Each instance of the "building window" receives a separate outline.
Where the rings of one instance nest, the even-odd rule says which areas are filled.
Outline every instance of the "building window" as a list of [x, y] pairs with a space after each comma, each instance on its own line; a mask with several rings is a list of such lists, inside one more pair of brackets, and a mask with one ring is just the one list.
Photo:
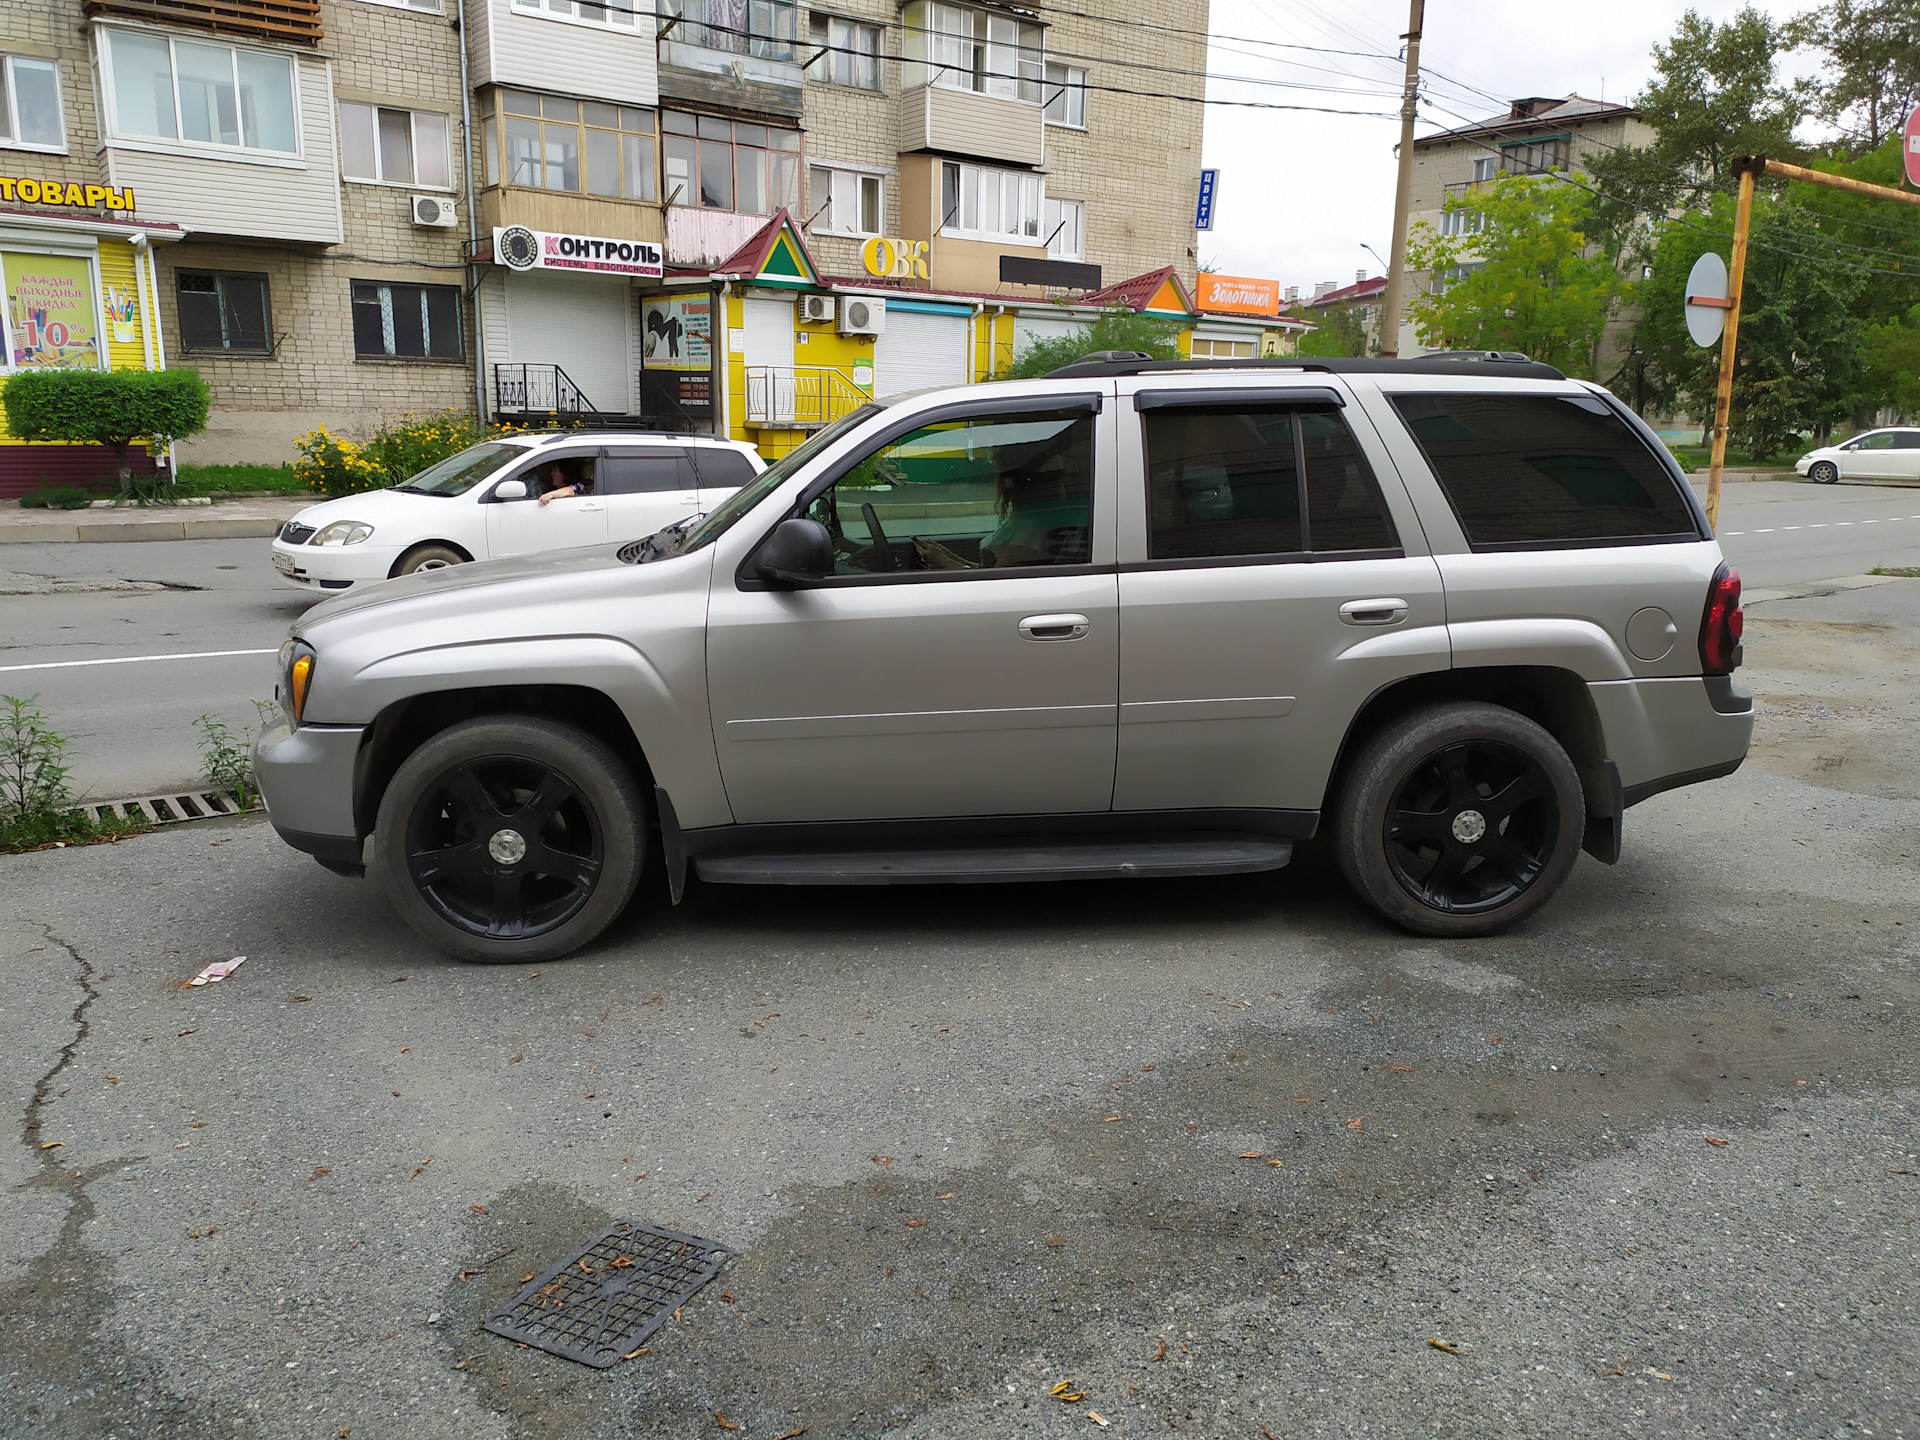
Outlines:
[[1484, 261], [1475, 261], [1434, 273], [1431, 282], [1430, 293], [1437, 295], [1443, 294], [1454, 285], [1459, 283], [1484, 267]]
[[184, 351], [272, 354], [268, 278], [266, 274], [180, 271], [176, 280], [179, 333]]
[[884, 223], [883, 179], [878, 175], [812, 165], [809, 169], [809, 203], [814, 209], [809, 229], [816, 232], [868, 236], [880, 234]]
[[1255, 358], [1257, 354], [1257, 341], [1250, 339], [1215, 339], [1196, 337], [1191, 340], [1191, 357], [1196, 358]]
[[1457, 208], [1442, 212], [1440, 231], [1445, 236], [1469, 235], [1481, 233], [1485, 225], [1485, 215], [1479, 212]]
[[462, 352], [458, 286], [390, 284], [382, 282], [356, 281], [352, 283], [352, 314], [356, 356], [367, 357], [460, 359]]
[[448, 116], [434, 112], [417, 112], [342, 101], [339, 108], [343, 176], [350, 180], [443, 188], [452, 187]]
[[800, 132], [710, 116], [662, 112], [665, 203], [768, 216], [782, 207], [799, 209]]
[[[653, 110], [515, 91], [500, 91], [500, 117], [488, 113], [481, 124], [487, 186], [498, 185], [502, 174], [499, 142], [504, 131], [506, 183], [513, 186], [567, 191], [611, 198], [650, 201], [658, 199], [655, 118]], [[482, 104], [492, 106], [491, 95]]]
[[810, 20], [810, 44], [821, 52], [808, 71], [809, 77], [820, 82], [871, 90], [881, 90], [881, 31], [879, 27], [832, 16], [813, 14]]
[[1489, 181], [1495, 177], [1498, 162], [1492, 157], [1481, 157], [1473, 159], [1472, 166], [1472, 173], [1473, 181], [1477, 183]]
[[1042, 214], [1048, 253], [1051, 258], [1078, 261], [1085, 257], [1085, 202], [1048, 199], [1043, 200]]
[[64, 152], [66, 147], [57, 68], [52, 62], [16, 56], [0, 56], [0, 144], [6, 148]]
[[958, 237], [996, 240], [1014, 238], [1036, 243], [1042, 239], [1041, 222], [1043, 203], [1042, 177], [1032, 173], [1004, 171], [955, 162], [943, 162], [941, 233]]
[[682, 40], [702, 48], [780, 61], [794, 60], [798, 8], [793, 0], [658, 0], [660, 17], [678, 17], [678, 24], [663, 35], [667, 41]]
[[103, 30], [114, 133], [121, 138], [160, 141], [289, 155], [299, 154], [298, 124], [292, 59], [288, 55], [129, 30]]
[[925, 0], [914, 0], [903, 12], [903, 56], [907, 62], [902, 85], [908, 88], [928, 84], [977, 92], [1042, 104], [1044, 83], [1044, 28], [1001, 12], [971, 9]]
[[537, 13], [582, 21], [587, 23], [634, 28], [636, 24], [637, 0], [513, 0], [513, 7], [516, 11]]
[[1566, 169], [1568, 137], [1563, 136], [1535, 141], [1502, 143], [1501, 148], [1500, 167], [1509, 173], [1532, 174]]
[[1085, 129], [1087, 70], [1048, 62], [1044, 67], [1045, 87], [1045, 118], [1047, 123]]
[[444, 13], [444, 0], [365, 0], [370, 3], [388, 6], [394, 8], [405, 8], [423, 13], [436, 14]]

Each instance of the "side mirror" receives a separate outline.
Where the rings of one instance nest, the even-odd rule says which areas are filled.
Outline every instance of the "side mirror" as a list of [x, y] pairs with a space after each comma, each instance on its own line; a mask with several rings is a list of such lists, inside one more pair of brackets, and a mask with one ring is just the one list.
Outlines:
[[835, 560], [831, 537], [825, 527], [812, 519], [790, 518], [780, 522], [759, 552], [757, 569], [763, 579], [780, 583], [793, 584], [822, 579], [834, 572]]
[[509, 479], [496, 486], [491, 497], [495, 501], [509, 501], [524, 500], [528, 494], [526, 482], [521, 479]]

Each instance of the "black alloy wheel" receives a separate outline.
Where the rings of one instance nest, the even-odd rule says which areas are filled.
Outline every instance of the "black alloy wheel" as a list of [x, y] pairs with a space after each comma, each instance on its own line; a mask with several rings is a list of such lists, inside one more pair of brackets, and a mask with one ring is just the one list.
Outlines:
[[642, 794], [626, 764], [599, 740], [569, 726], [527, 716], [499, 716], [463, 721], [433, 736], [403, 762], [382, 797], [374, 833], [375, 866], [397, 911], [436, 948], [471, 961], [514, 963], [555, 959], [590, 941], [618, 916], [633, 893], [641, 866], [649, 817]]
[[1512, 902], [1539, 879], [1553, 850], [1562, 820], [1551, 783], [1541, 766], [1513, 747], [1489, 741], [1462, 741], [1435, 752], [1402, 782], [1385, 817], [1385, 850], [1392, 873], [1409, 894], [1436, 912], [1469, 915], [1497, 909]]
[[1493, 933], [1535, 912], [1551, 898], [1576, 861], [1584, 831], [1585, 802], [1578, 771], [1552, 733], [1513, 709], [1481, 702], [1452, 702], [1410, 712], [1370, 737], [1347, 767], [1332, 807], [1334, 852], [1347, 881], [1374, 909], [1407, 928], [1428, 935], [1462, 937]]

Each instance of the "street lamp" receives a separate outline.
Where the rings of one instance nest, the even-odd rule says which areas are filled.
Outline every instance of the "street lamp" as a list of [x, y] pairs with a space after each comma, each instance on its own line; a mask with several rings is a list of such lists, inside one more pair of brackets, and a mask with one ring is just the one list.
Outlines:
[[1381, 266], [1384, 273], [1391, 268], [1383, 258], [1369, 245], [1362, 242], [1360, 247], [1368, 252]]

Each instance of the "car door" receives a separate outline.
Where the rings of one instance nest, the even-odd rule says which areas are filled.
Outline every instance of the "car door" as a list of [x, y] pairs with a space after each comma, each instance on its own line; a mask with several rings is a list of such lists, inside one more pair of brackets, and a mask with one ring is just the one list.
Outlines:
[[1910, 483], [1920, 483], [1920, 429], [1895, 431], [1891, 459], [1891, 478]]
[[1899, 454], [1894, 448], [1896, 432], [1882, 430], [1866, 433], [1844, 447], [1840, 467], [1842, 476], [1847, 479], [1880, 480], [1897, 477]]
[[498, 483], [487, 500], [487, 546], [490, 557], [498, 558], [602, 544], [608, 538], [606, 502], [596, 494], [577, 494], [538, 504], [538, 497], [550, 486], [556, 465], [564, 483], [593, 482], [596, 461], [591, 454], [554, 455], [549, 452], [507, 478], [523, 480], [527, 493], [523, 498], [511, 500], [498, 499]]
[[618, 543], [650, 535], [663, 527], [700, 512], [698, 478], [687, 452], [676, 445], [614, 447], [599, 459], [596, 492], [605, 499], [610, 539]]
[[743, 823], [1105, 812], [1112, 796], [1119, 631], [1113, 533], [1111, 416], [1098, 389], [953, 402], [904, 415], [849, 461], [804, 506], [835, 537], [835, 574], [794, 590], [773, 589], [743, 573], [716, 573], [707, 629], [710, 702], [721, 772], [735, 819]]
[[1156, 389], [1145, 379], [1121, 384], [1120, 701], [1116, 810], [1294, 810], [1309, 824], [1350, 721], [1371, 693], [1395, 679], [1448, 666], [1444, 596], [1411, 506], [1366, 418], [1350, 415], [1345, 390], [1325, 383]]
[[736, 490], [748, 483], [758, 471], [753, 460], [745, 453], [728, 445], [712, 444], [690, 447], [689, 453], [700, 480], [698, 507], [701, 513], [710, 512]]

